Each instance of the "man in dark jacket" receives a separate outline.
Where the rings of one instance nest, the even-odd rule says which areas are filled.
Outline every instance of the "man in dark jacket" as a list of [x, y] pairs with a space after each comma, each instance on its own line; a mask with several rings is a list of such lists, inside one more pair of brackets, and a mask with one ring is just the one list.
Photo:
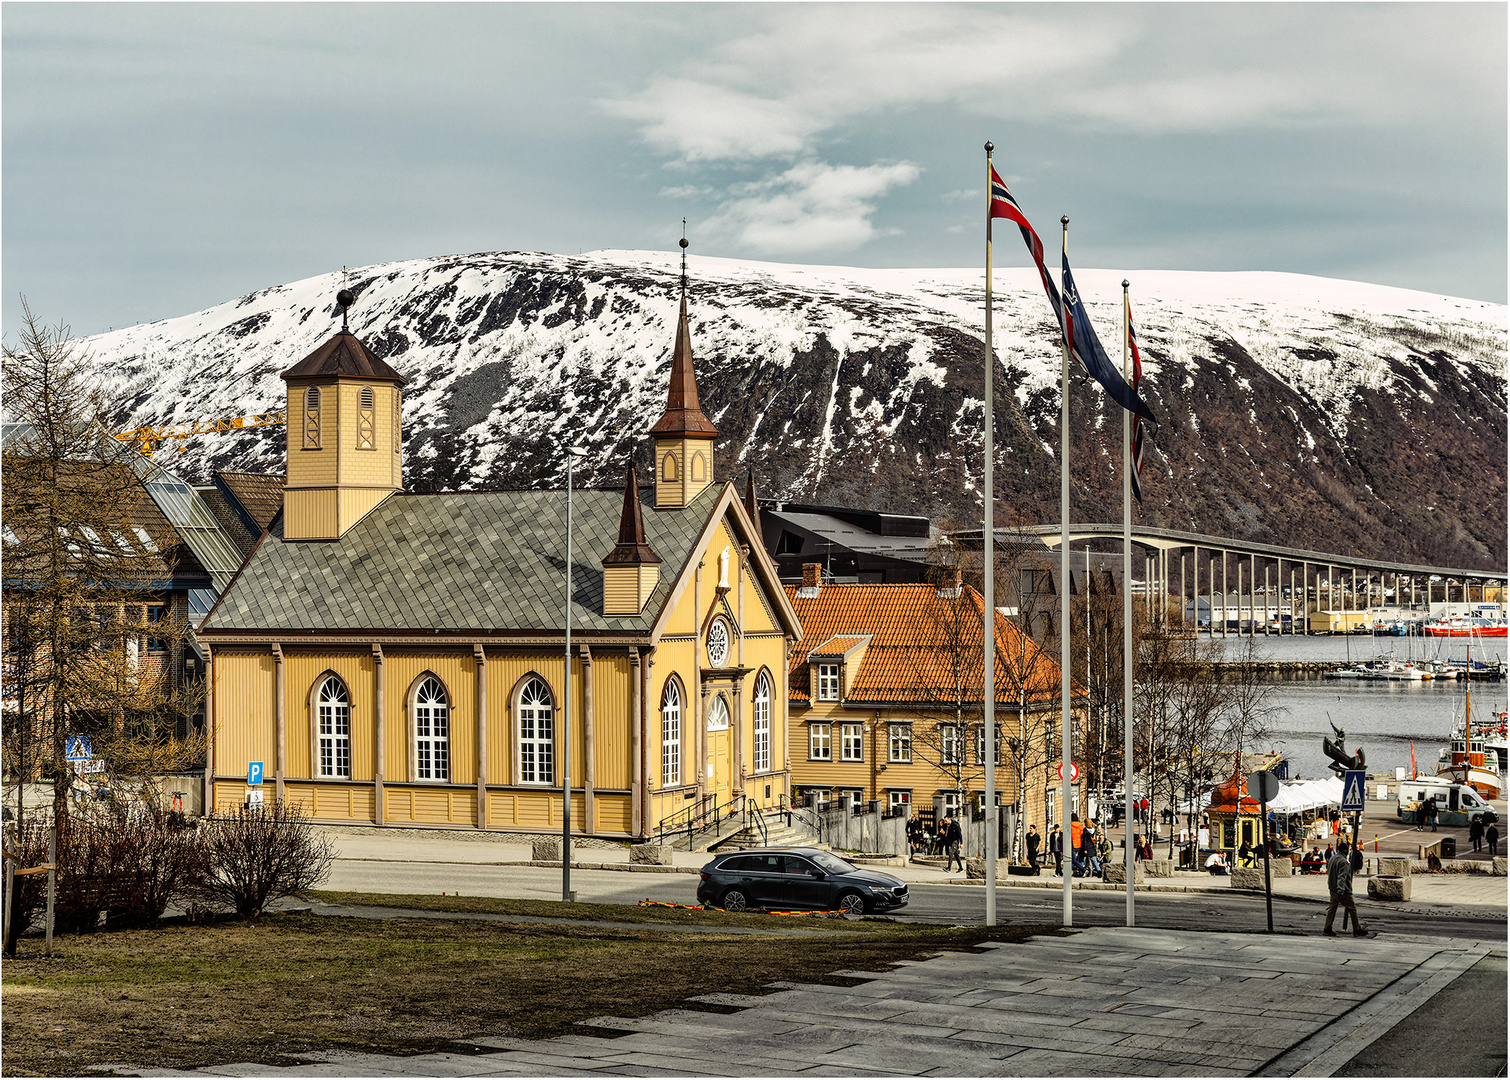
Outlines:
[[1327, 866], [1329, 894], [1330, 898], [1326, 912], [1323, 934], [1327, 936], [1337, 936], [1332, 928], [1337, 907], [1341, 904], [1352, 923], [1354, 936], [1367, 936], [1357, 913], [1352, 891], [1353, 867], [1348, 843], [1344, 840], [1339, 843]]
[[1026, 840], [1027, 857], [1031, 872], [1035, 877], [1039, 871], [1038, 863], [1041, 838], [1036, 830], [1036, 826], [1029, 825]]
[[952, 817], [946, 819], [943, 837], [946, 853], [946, 871], [950, 870], [957, 862], [960, 872], [965, 869], [961, 854], [962, 838], [962, 832], [958, 820]]
[[1469, 839], [1474, 853], [1481, 852], [1485, 829], [1483, 820], [1481, 816], [1477, 816], [1472, 819], [1469, 828]]
[[1063, 875], [1063, 833], [1061, 828], [1056, 824], [1053, 828], [1049, 838], [1049, 850], [1054, 859], [1055, 865], [1055, 874], [1059, 876]]

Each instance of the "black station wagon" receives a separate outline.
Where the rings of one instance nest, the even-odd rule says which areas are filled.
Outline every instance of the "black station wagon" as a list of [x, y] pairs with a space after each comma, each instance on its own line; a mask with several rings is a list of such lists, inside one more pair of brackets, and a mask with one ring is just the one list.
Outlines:
[[784, 848], [735, 851], [719, 854], [701, 869], [697, 898], [702, 904], [736, 912], [755, 907], [772, 909], [801, 908], [840, 911], [851, 915], [900, 908], [908, 903], [908, 885], [892, 875], [858, 867], [825, 850], [814, 848]]

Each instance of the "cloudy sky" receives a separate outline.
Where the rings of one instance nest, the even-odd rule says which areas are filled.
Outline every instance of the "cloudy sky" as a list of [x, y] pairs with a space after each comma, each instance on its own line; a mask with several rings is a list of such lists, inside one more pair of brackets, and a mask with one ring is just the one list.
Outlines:
[[[983, 260], [984, 140], [995, 140], [998, 167], [1049, 244], [1060, 213], [1071, 215], [1071, 253], [1079, 267], [1292, 271], [1355, 279], [1501, 302], [1506, 300], [1506, 6], [1502, 4], [793, 4], [3, 4], [3, 56], [3, 321], [10, 342], [22, 294], [41, 317], [84, 333], [187, 313], [256, 289], [351, 265], [469, 251], [673, 248], [685, 215], [696, 253], [740, 258], [876, 266], [969, 266]], [[997, 264], [1026, 257], [1016, 241], [997, 245]]]

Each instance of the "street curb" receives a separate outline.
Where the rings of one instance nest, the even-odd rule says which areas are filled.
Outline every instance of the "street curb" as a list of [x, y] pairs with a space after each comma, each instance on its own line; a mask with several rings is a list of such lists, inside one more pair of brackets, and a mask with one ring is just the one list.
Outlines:
[[[470, 866], [562, 868], [559, 860], [489, 861], [463, 860], [405, 859], [377, 858], [356, 856], [338, 858], [341, 862], [410, 863], [428, 865], [453, 865]], [[593, 863], [572, 861], [571, 869], [620, 871], [624, 872], [697, 874], [700, 868], [649, 864], [610, 863]]]

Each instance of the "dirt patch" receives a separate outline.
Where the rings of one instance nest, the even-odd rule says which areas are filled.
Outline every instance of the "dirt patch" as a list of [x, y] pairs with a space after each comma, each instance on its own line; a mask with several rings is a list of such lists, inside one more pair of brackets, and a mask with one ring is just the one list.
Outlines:
[[[876, 922], [782, 921], [779, 927], [811, 926], [816, 932], [795, 937], [723, 933], [711, 922], [706, 933], [635, 928], [416, 919], [356, 919], [287, 912], [249, 923], [231, 921], [58, 938], [51, 960], [40, 956], [40, 941], [24, 940], [20, 957], [5, 964], [3, 988], [4, 1075], [79, 1075], [111, 1063], [180, 1068], [244, 1061], [291, 1065], [290, 1054], [332, 1048], [416, 1054], [488, 1034], [547, 1038], [583, 1019], [605, 1014], [636, 1016], [675, 1006], [689, 996], [716, 991], [758, 993], [772, 980], [823, 981], [838, 968], [868, 970], [990, 940], [1022, 940], [1049, 927], [950, 928]], [[770, 925], [776, 917], [664, 910], [667, 921], [698, 917]], [[656, 909], [605, 907], [615, 921]], [[486, 904], [533, 906], [529, 901], [477, 901]]]

